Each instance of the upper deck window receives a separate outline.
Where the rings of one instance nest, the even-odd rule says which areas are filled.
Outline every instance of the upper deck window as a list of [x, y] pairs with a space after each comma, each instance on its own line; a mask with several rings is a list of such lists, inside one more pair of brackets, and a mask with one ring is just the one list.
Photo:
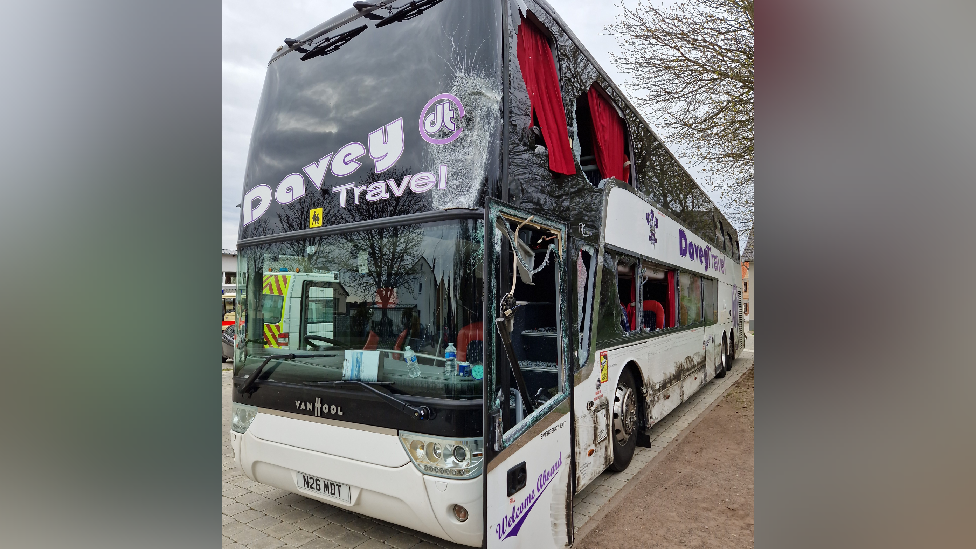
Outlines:
[[625, 123], [614, 106], [597, 85], [592, 85], [586, 94], [592, 123], [592, 145], [596, 163], [603, 178], [612, 177], [624, 182], [629, 182], [630, 164], [630, 158], [626, 152], [625, 133]]
[[564, 105], [563, 105], [558, 76], [550, 47], [543, 34], [534, 24], [523, 17], [518, 30], [517, 55], [519, 64], [530, 100], [533, 118], [538, 120], [540, 129], [548, 151], [550, 170], [561, 174], [570, 175], [576, 173], [573, 153], [570, 145]]

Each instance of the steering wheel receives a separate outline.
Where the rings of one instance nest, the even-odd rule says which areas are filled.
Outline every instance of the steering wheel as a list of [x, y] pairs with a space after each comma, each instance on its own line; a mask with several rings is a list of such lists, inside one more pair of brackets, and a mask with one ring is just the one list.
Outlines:
[[313, 350], [320, 350], [322, 347], [311, 342], [313, 340], [331, 344], [339, 347], [346, 348], [344, 343], [331, 338], [315, 335], [305, 335], [305, 342], [311, 345], [316, 348]]

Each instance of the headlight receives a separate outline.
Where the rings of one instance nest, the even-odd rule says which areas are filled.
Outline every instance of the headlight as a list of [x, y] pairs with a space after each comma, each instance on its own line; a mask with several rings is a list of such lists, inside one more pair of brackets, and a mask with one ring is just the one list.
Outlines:
[[482, 473], [483, 459], [483, 438], [454, 439], [409, 433], [400, 431], [400, 440], [415, 466], [423, 473], [428, 475], [446, 478], [467, 479], [475, 477]]
[[239, 433], [245, 433], [257, 415], [257, 408], [232, 402], [232, 431]]

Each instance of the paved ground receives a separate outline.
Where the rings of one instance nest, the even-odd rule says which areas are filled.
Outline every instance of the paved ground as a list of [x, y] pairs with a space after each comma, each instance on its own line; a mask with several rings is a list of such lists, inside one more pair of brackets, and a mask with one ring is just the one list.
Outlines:
[[[260, 549], [284, 547], [301, 547], [305, 549], [417, 549], [458, 548], [462, 546], [402, 527], [353, 513], [297, 495], [251, 481], [235, 468], [230, 440], [230, 410], [231, 364], [222, 362], [222, 539], [224, 547]], [[713, 380], [689, 401], [681, 405], [652, 430], [652, 444], [650, 448], [638, 448], [631, 465], [621, 473], [604, 473], [574, 498], [574, 525], [578, 534], [585, 534], [592, 526], [580, 531], [591, 517], [600, 512], [603, 506], [721, 395], [752, 365], [752, 341], [751, 337], [742, 358], [737, 360], [731, 373], [723, 380]]]
[[754, 368], [748, 368], [730, 388], [673, 442], [620, 490], [580, 531], [575, 543], [576, 549], [608, 549], [694, 547], [702, 548], [749, 549], [753, 547], [755, 522], [754, 491]]
[[574, 497], [574, 530], [579, 535], [589, 519], [599, 512], [603, 506], [664, 449], [670, 444], [717, 399], [731, 387], [753, 364], [753, 337], [747, 340], [746, 349], [734, 363], [731, 371], [722, 379], [714, 379], [685, 403], [681, 404], [651, 430], [651, 444], [649, 448], [638, 447], [631, 463], [626, 470], [618, 473], [606, 471]]

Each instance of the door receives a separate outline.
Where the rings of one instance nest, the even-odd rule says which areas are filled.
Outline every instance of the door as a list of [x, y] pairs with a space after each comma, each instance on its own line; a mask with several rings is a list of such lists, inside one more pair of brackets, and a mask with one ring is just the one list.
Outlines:
[[567, 345], [565, 260], [566, 230], [560, 223], [497, 206], [490, 209], [493, 253], [488, 254], [492, 271], [491, 301], [487, 304], [494, 343], [485, 385], [487, 407], [485, 496], [486, 522], [486, 547], [547, 549], [569, 546], [572, 534], [572, 468], [571, 379]]

